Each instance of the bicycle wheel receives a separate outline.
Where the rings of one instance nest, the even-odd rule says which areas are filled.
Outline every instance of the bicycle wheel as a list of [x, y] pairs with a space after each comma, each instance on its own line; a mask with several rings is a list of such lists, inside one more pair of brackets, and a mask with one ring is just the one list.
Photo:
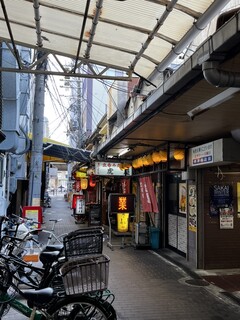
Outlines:
[[74, 320], [115, 320], [109, 311], [107, 311], [103, 304], [102, 304], [97, 300], [93, 298], [86, 296], [68, 296], [58, 301], [53, 307], [52, 307], [47, 311], [52, 317], [52, 319], [65, 320], [69, 319]]

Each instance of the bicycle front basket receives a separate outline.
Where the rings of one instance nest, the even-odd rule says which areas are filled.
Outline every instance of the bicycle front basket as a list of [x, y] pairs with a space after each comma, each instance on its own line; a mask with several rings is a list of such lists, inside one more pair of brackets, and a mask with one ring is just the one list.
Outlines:
[[89, 292], [100, 291], [107, 289], [108, 285], [109, 269], [109, 263], [110, 259], [105, 255], [95, 255], [68, 261], [63, 265], [60, 271], [62, 276], [65, 290], [67, 295], [70, 295]]
[[87, 230], [81, 230], [80, 228], [80, 231], [71, 233], [65, 237], [64, 238], [64, 244], [65, 256], [67, 259], [71, 257], [76, 257], [80, 255], [95, 254], [102, 254], [103, 246], [103, 232], [101, 229]]

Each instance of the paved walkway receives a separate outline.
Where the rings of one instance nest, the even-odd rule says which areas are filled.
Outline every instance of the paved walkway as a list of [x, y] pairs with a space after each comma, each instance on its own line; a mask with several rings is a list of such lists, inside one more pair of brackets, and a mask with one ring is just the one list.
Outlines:
[[[221, 289], [204, 281], [200, 277], [195, 277], [196, 273], [186, 268], [182, 268], [168, 259], [165, 251], [161, 255], [161, 251], [155, 252], [151, 250], [140, 250], [136, 249], [132, 246], [127, 246], [123, 249], [118, 246], [114, 246], [112, 251], [108, 246], [107, 247], [107, 240], [104, 244], [104, 253], [111, 258], [110, 269], [109, 288], [115, 295], [114, 306], [117, 312], [119, 320], [203, 320], [240, 320], [240, 305], [235, 303], [224, 294]], [[45, 209], [44, 216], [45, 226], [49, 227], [48, 219], [53, 218], [61, 218], [64, 220], [57, 224], [56, 231], [59, 234], [81, 228], [81, 225], [75, 223], [68, 205], [64, 200], [63, 195], [52, 196], [52, 208]], [[14, 311], [10, 311], [4, 319], [13, 320], [22, 320], [26, 319]], [[112, 243], [119, 244], [121, 240], [113, 238]]]

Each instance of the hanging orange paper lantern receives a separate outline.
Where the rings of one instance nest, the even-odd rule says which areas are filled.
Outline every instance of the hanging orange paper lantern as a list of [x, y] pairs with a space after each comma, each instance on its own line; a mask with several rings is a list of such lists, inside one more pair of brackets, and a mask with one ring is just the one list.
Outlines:
[[132, 165], [129, 163], [121, 163], [117, 166], [121, 169], [119, 170], [125, 170], [129, 169]]
[[152, 156], [153, 155], [149, 154], [145, 156], [144, 157], [144, 165], [147, 166], [152, 166], [153, 165], [153, 161]]
[[135, 158], [132, 162], [132, 166], [135, 170], [136, 169], [138, 168], [138, 160], [136, 159]]
[[162, 162], [166, 162], [167, 160], [167, 151], [161, 150], [159, 151], [160, 161]]
[[123, 165], [123, 163], [119, 163], [118, 166], [120, 170], [124, 170]]
[[152, 159], [154, 163], [159, 163], [161, 160], [159, 153], [160, 152], [154, 151], [152, 154]]
[[126, 170], [130, 168], [132, 166], [131, 163], [124, 163], [124, 169]]
[[138, 165], [139, 169], [141, 167], [143, 167], [143, 159], [142, 158], [138, 158], [137, 161], [138, 161]]
[[173, 155], [175, 159], [175, 160], [179, 160], [179, 161], [184, 159], [184, 150], [182, 149], [176, 149], [175, 151], [174, 149], [174, 154]]
[[82, 178], [81, 181], [81, 188], [82, 190], [87, 189], [88, 185], [88, 179], [84, 178]]
[[142, 157], [142, 161], [144, 166], [148, 166], [148, 162], [147, 157], [146, 155]]

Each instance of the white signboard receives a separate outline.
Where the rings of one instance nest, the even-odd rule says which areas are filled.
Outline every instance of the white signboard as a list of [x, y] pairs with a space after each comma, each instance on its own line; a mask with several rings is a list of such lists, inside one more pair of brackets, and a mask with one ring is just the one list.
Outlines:
[[211, 143], [204, 144], [190, 149], [191, 155], [191, 166], [195, 166], [204, 164], [213, 163], [213, 142], [209, 142]]
[[76, 214], [85, 214], [85, 200], [83, 199], [77, 199], [76, 204]]
[[105, 176], [131, 176], [132, 174], [132, 168], [130, 167], [129, 169], [125, 170], [121, 170], [118, 165], [119, 165], [119, 163], [109, 162], [95, 162], [95, 173], [96, 175]]

